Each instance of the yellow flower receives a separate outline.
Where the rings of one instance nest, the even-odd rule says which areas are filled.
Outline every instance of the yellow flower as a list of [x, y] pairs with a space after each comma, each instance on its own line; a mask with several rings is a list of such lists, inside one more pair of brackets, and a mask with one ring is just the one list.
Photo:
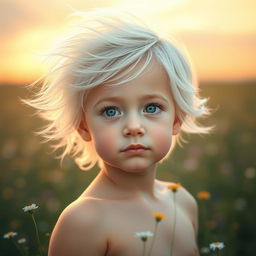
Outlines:
[[197, 197], [202, 200], [206, 200], [210, 198], [211, 194], [207, 191], [200, 191], [199, 193], [198, 191]]
[[159, 222], [163, 219], [167, 217], [166, 215], [156, 212], [153, 212], [152, 214], [155, 218], [156, 222]]
[[176, 184], [169, 185], [168, 188], [169, 189], [173, 191], [173, 192], [177, 192], [177, 191], [181, 186], [181, 184], [179, 183], [174, 183]]

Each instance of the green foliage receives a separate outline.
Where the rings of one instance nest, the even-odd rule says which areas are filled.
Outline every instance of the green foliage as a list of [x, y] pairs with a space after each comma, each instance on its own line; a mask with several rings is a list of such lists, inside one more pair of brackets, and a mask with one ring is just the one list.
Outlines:
[[[213, 111], [212, 117], [201, 121], [208, 125], [216, 125], [213, 134], [201, 136], [186, 136], [188, 143], [184, 144], [183, 148], [177, 147], [169, 159], [159, 166], [158, 178], [182, 183], [195, 197], [199, 191], [206, 190], [211, 193], [211, 198], [207, 200], [198, 200], [200, 217], [199, 242], [200, 247], [207, 246], [214, 241], [221, 241], [225, 243], [225, 255], [253, 255], [256, 250], [256, 224], [255, 219], [256, 211], [254, 201], [256, 194], [255, 184], [256, 174], [256, 159], [255, 155], [256, 133], [256, 104], [255, 100], [256, 90], [256, 84], [213, 84], [202, 84], [202, 94], [209, 98], [209, 104]], [[52, 151], [49, 144], [41, 144], [42, 139], [34, 134], [44, 123], [35, 116], [32, 116], [33, 110], [21, 103], [18, 97], [27, 97], [27, 92], [23, 87], [7, 86], [2, 85], [0, 89], [0, 185], [0, 200], [1, 204], [0, 219], [0, 235], [3, 236], [6, 232], [13, 231], [18, 232], [18, 237], [26, 237], [31, 255], [36, 255], [37, 249], [33, 226], [30, 217], [21, 210], [23, 206], [35, 203], [40, 207], [35, 214], [42, 243], [47, 247], [49, 235], [60, 213], [68, 204], [80, 195], [97, 174], [97, 169], [86, 172], [80, 171], [70, 159], [66, 159], [61, 167], [58, 159], [54, 159]], [[17, 248], [7, 240], [0, 238], [0, 255], [19, 255]]]

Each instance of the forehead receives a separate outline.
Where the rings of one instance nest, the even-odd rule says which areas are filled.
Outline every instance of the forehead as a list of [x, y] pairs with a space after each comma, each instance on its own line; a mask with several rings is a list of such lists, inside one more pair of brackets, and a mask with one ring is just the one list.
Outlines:
[[[133, 100], [142, 98], [146, 95], [161, 95], [168, 99], [172, 101], [171, 90], [169, 79], [166, 71], [163, 67], [156, 59], [152, 59], [150, 63], [140, 75], [134, 79], [128, 82], [124, 83], [120, 85], [116, 85], [106, 84], [98, 86], [90, 90], [88, 94], [87, 101], [88, 104], [92, 104], [94, 102], [101, 100], [105, 98], [116, 97], [122, 98], [125, 100]], [[139, 67], [133, 72], [138, 72]]]

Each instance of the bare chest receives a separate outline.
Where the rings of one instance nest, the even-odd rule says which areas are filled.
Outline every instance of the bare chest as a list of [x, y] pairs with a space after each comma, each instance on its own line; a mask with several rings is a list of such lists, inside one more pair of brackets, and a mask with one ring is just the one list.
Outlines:
[[[161, 256], [192, 256], [197, 255], [196, 252], [195, 233], [191, 221], [182, 209], [177, 206], [165, 203], [149, 206], [142, 204], [130, 202], [125, 203], [114, 203], [106, 218], [106, 225], [108, 237], [108, 242], [109, 246], [106, 255], [109, 256], [138, 256], [142, 255]], [[142, 241], [141, 237], [136, 237], [136, 233], [149, 231], [153, 233], [153, 237], [148, 237], [146, 241]], [[157, 212], [166, 215], [160, 222], [156, 222], [153, 212]]]

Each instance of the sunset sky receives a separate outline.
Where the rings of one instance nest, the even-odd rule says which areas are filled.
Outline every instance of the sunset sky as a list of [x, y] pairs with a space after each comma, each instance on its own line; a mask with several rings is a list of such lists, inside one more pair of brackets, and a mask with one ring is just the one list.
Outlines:
[[33, 1], [23, 0], [0, 0], [0, 54], [1, 58], [0, 69], [0, 83], [27, 83], [37, 78], [46, 69], [41, 63], [40, 52], [50, 48], [58, 37], [65, 33], [70, 22], [68, 15], [74, 11], [86, 11], [94, 8], [111, 7], [123, 9], [140, 17], [159, 31], [171, 34], [184, 44], [190, 54], [199, 78], [203, 80], [239, 80], [256, 78], [256, 1], [252, 0], [104, 0], [37, 0]]

